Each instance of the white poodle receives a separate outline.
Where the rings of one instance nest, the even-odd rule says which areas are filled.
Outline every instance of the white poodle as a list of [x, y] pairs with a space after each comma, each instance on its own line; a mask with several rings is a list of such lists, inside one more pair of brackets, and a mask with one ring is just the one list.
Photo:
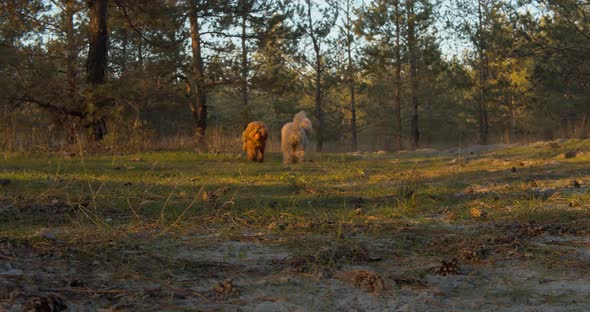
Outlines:
[[285, 124], [282, 128], [281, 133], [281, 148], [283, 155], [283, 163], [285, 164], [303, 162], [308, 140], [308, 136], [311, 135], [312, 127], [311, 121], [308, 119], [305, 111], [301, 111], [294, 115], [293, 121]]

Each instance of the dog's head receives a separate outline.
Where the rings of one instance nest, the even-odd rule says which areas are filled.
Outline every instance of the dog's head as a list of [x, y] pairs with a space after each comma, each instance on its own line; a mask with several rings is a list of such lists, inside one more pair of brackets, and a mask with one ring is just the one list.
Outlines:
[[248, 134], [244, 134], [246, 138], [246, 136], [255, 141], [264, 141], [268, 138], [268, 133], [264, 124], [264, 123], [258, 121], [254, 121], [249, 124], [246, 130]]
[[300, 121], [299, 126], [309, 135], [311, 134], [312, 130], [312, 124], [310, 120], [307, 117]]
[[307, 118], [307, 115], [305, 111], [301, 111], [294, 115], [294, 124], [298, 126], [304, 130], [308, 135], [311, 134], [312, 130], [312, 126], [311, 122], [309, 118]]
[[254, 140], [259, 141], [264, 141], [267, 139], [268, 135], [268, 133], [264, 125], [261, 125], [254, 130], [253, 135]]
[[244, 131], [242, 136], [244, 141], [249, 140], [251, 140], [259, 142], [263, 142], [267, 139], [268, 135], [267, 128], [266, 130], [265, 124], [259, 121], [253, 121], [255, 122], [250, 122], [247, 127]]

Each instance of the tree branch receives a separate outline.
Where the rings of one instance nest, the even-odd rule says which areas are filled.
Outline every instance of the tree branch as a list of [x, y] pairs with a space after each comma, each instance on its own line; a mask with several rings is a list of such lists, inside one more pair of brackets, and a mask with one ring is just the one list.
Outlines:
[[71, 110], [52, 104], [53, 97], [47, 102], [42, 101], [36, 98], [26, 95], [16, 99], [17, 103], [30, 103], [35, 104], [40, 107], [54, 112], [60, 114], [73, 116], [83, 118], [87, 117], [87, 114], [79, 111]]
[[123, 11], [124, 16], [129, 25], [132, 29], [134, 31], [144, 40], [150, 44], [157, 47], [164, 48], [170, 48], [178, 45], [182, 43], [187, 39], [183, 38], [177, 41], [173, 42], [169, 44], [160, 44], [155, 42], [149, 38], [144, 35], [142, 31], [138, 29], [136, 25], [132, 22], [128, 14], [126, 7], [121, 4], [121, 0], [115, 0], [115, 2], [119, 8]]

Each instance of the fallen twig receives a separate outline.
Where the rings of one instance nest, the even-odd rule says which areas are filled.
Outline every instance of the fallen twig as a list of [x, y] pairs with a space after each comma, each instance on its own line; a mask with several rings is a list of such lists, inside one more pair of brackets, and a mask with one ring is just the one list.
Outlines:
[[129, 290], [121, 289], [115, 289], [99, 290], [84, 288], [49, 288], [39, 287], [38, 289], [39, 291], [48, 292], [71, 292], [86, 293], [107, 294], [118, 294], [125, 293], [129, 292]]

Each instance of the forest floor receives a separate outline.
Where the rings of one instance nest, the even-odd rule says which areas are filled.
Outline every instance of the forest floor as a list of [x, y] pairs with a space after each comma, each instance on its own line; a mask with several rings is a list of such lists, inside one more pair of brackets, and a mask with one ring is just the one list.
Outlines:
[[75, 311], [329, 311], [590, 311], [590, 141], [570, 140], [515, 146], [478, 146], [460, 149], [389, 153], [317, 154], [304, 164], [282, 167], [279, 154], [270, 154], [264, 164], [250, 163], [236, 154], [199, 154], [187, 152], [156, 152], [131, 155], [81, 155], [77, 153], [6, 154], [0, 161], [0, 310]]

